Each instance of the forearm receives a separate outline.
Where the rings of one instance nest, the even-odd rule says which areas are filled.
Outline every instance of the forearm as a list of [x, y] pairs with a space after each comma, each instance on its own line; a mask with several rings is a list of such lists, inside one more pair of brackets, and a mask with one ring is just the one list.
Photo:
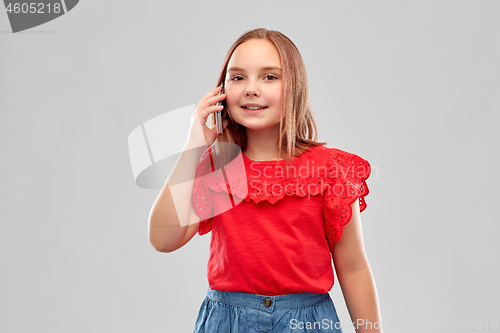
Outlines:
[[151, 244], [158, 250], [164, 252], [171, 252], [182, 246], [185, 240], [184, 238], [187, 228], [194, 228], [193, 223], [195, 218], [190, 211], [191, 199], [194, 178], [198, 161], [206, 147], [201, 147], [193, 149], [186, 146], [181, 153], [163, 188], [159, 194], [152, 208], [149, 219], [149, 239]]
[[337, 275], [351, 319], [354, 324], [355, 329], [357, 333], [382, 333], [382, 323], [376, 286], [370, 266], [366, 265], [361, 269], [346, 273], [338, 273]]

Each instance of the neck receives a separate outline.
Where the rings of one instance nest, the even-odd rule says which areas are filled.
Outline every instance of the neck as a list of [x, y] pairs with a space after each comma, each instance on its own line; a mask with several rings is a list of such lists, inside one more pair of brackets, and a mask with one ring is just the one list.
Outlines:
[[279, 123], [277, 127], [269, 128], [257, 130], [246, 128], [247, 142], [246, 150], [244, 152], [247, 157], [252, 160], [257, 161], [277, 160], [281, 159], [279, 155], [278, 149], [279, 133]]

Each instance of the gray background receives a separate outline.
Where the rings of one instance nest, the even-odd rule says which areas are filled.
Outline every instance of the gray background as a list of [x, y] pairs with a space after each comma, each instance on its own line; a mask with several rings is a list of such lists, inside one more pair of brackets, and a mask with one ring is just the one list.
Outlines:
[[[311, 101], [322, 141], [367, 159], [375, 169], [368, 183], [367, 209], [362, 215], [365, 246], [376, 281], [386, 332], [452, 332], [453, 320], [470, 320], [483, 331], [499, 318], [498, 303], [498, 220], [494, 207], [498, 200], [499, 177], [498, 132], [500, 101], [500, 3], [496, 1], [248, 1], [229, 2], [107, 1], [85, 0], [63, 17], [20, 34], [11, 34], [6, 12], [0, 11], [0, 180], [0, 332], [191, 332], [207, 288], [206, 271], [210, 235], [196, 236], [186, 246], [171, 254], [157, 253], [147, 240], [149, 212], [159, 190], [145, 190], [134, 184], [126, 141], [131, 131], [145, 121], [171, 110], [199, 102], [200, 98], [215, 87], [216, 77], [228, 48], [241, 33], [257, 27], [279, 30], [291, 38], [302, 53], [308, 73]], [[337, 281], [331, 292], [342, 322], [350, 320]], [[172, 127], [183, 141], [189, 129]]]

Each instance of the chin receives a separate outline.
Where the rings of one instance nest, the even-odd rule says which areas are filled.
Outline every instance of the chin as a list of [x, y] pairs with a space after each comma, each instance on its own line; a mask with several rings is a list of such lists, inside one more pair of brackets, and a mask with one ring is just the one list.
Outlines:
[[248, 129], [253, 130], [261, 130], [273, 128], [279, 128], [279, 123], [275, 124], [264, 123], [248, 122], [242, 122], [244, 123], [239, 123], [243, 126]]

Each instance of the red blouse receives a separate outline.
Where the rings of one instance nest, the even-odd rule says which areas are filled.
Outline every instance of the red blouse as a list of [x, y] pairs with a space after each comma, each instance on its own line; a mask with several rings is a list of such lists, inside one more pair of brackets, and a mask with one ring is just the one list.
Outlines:
[[370, 164], [359, 156], [334, 148], [322, 146], [311, 146], [299, 156], [292, 158], [292, 166], [286, 171], [285, 161], [252, 161], [242, 153], [224, 168], [224, 173], [220, 175], [215, 171], [211, 147], [203, 153], [197, 168], [193, 189], [192, 202], [200, 221], [198, 234], [202, 235], [212, 231], [207, 272], [210, 289], [229, 291], [237, 291], [272, 296], [299, 292], [324, 293], [330, 291], [334, 283], [333, 267], [331, 263], [334, 243], [340, 240], [343, 228], [351, 219], [351, 205], [355, 200], [359, 200], [361, 212], [367, 207], [364, 198], [369, 192], [365, 181], [369, 177], [371, 170]]

